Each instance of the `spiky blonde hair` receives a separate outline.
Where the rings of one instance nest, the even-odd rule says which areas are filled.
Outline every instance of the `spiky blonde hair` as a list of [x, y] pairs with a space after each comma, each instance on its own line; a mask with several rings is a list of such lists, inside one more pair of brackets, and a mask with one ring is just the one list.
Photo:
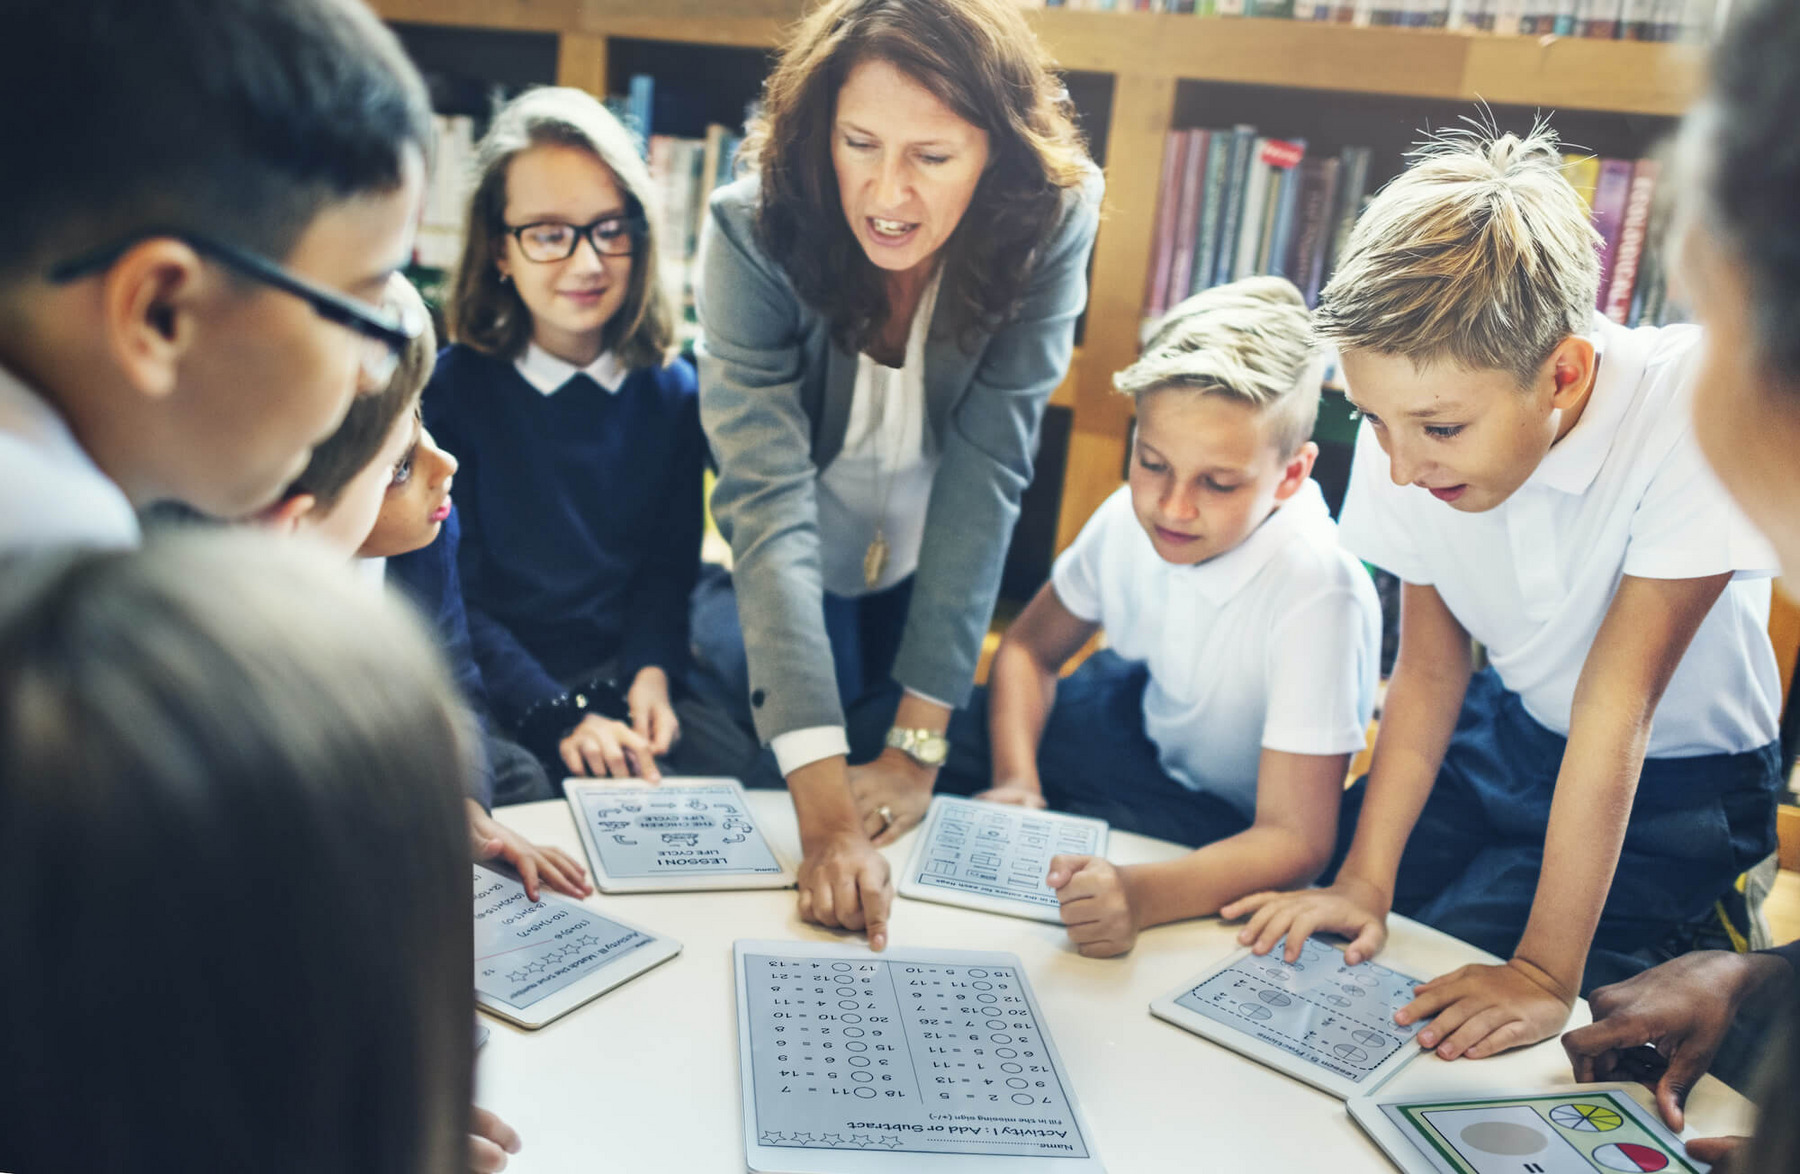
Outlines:
[[1523, 387], [1562, 340], [1589, 329], [1599, 283], [1598, 234], [1592, 226], [1586, 206], [1560, 170], [1559, 139], [1546, 122], [1540, 122], [1524, 138], [1483, 127], [1440, 133], [1412, 152], [1412, 165], [1374, 198], [1354, 228], [1334, 276], [1322, 294], [1313, 320], [1322, 339], [1339, 347], [1403, 356], [1418, 364], [1448, 359], [1469, 370], [1505, 370]]
[[1302, 295], [1292, 283], [1281, 277], [1254, 277], [1206, 290], [1181, 302], [1159, 320], [1139, 360], [1113, 377], [1116, 390], [1137, 399], [1161, 390], [1176, 388], [1237, 399], [1259, 407], [1268, 421], [1270, 439], [1284, 457], [1292, 456], [1311, 435], [1316, 421], [1323, 367]]

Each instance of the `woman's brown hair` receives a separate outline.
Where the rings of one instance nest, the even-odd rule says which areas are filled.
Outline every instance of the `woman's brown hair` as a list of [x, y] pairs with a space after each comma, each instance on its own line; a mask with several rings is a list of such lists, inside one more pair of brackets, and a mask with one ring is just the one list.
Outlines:
[[1058, 222], [1064, 190], [1079, 185], [1091, 166], [1068, 96], [1014, 0], [832, 0], [803, 21], [764, 86], [762, 113], [751, 126], [744, 153], [760, 176], [759, 240], [805, 302], [828, 315], [834, 339], [847, 350], [862, 350], [882, 325], [890, 309], [882, 273], [866, 256], [845, 219], [832, 161], [831, 142], [837, 94], [855, 65], [868, 60], [884, 60], [921, 84], [960, 117], [989, 135], [989, 161], [966, 212], [945, 246], [940, 302], [955, 309], [957, 331], [967, 346], [979, 332], [992, 332], [1015, 315], [1036, 256]]
[[633, 136], [602, 104], [584, 91], [563, 87], [543, 87], [525, 92], [501, 108], [477, 149], [474, 187], [469, 201], [465, 241], [453, 284], [447, 326], [453, 340], [492, 356], [512, 360], [523, 352], [533, 333], [532, 317], [514, 287], [501, 278], [496, 262], [505, 244], [507, 177], [512, 159], [529, 148], [545, 145], [573, 146], [590, 152], [611, 171], [627, 200], [627, 215], [643, 215], [649, 227], [632, 258], [630, 285], [624, 302], [604, 329], [602, 343], [628, 368], [664, 364], [674, 355], [675, 323], [672, 301], [659, 273], [658, 254], [662, 217], [652, 181]]

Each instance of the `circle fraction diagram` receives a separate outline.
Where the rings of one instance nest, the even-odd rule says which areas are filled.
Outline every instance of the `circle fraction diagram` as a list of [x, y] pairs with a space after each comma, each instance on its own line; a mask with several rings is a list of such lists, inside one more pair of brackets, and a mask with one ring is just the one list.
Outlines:
[[[1618, 1128], [1623, 1124], [1623, 1118], [1619, 1112], [1603, 1105], [1579, 1102], [1559, 1105], [1550, 1110], [1549, 1117], [1554, 1124], [1574, 1132], [1609, 1132]], [[1647, 1169], [1634, 1167], [1615, 1167], [1621, 1169]], [[1662, 1167], [1648, 1167], [1648, 1169], [1659, 1169]]]
[[1652, 1172], [1665, 1170], [1669, 1164], [1669, 1158], [1660, 1150], [1637, 1143], [1623, 1142], [1605, 1144], [1595, 1149], [1591, 1156], [1596, 1163], [1608, 1170], [1626, 1172]]

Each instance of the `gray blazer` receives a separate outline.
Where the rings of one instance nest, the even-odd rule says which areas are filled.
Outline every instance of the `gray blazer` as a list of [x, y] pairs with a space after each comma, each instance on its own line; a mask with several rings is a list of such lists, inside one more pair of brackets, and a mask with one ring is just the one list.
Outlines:
[[[759, 185], [753, 175], [722, 188], [712, 196], [695, 293], [702, 335], [697, 350], [702, 423], [720, 471], [710, 507], [733, 550], [735, 587], [747, 654], [754, 719], [763, 742], [795, 729], [844, 724], [823, 616], [815, 478], [838, 454], [846, 434], [858, 359], [832, 342], [826, 318], [800, 301], [785, 273], [761, 251], [753, 230]], [[1022, 493], [1030, 480], [1041, 413], [1071, 360], [1074, 323], [1087, 302], [1086, 269], [1098, 222], [1104, 181], [1095, 169], [1080, 187], [1066, 192], [1061, 219], [1039, 254], [1017, 318], [968, 352], [943, 328], [951, 309], [940, 300], [925, 347], [926, 417], [941, 456], [929, 498], [921, 553], [894, 676], [906, 687], [959, 706], [967, 701]]]

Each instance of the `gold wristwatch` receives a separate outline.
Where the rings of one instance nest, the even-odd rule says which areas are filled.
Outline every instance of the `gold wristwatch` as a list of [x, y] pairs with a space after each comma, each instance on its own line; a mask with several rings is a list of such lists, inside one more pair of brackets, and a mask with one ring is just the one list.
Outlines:
[[896, 727], [890, 728], [886, 738], [886, 746], [902, 751], [920, 765], [931, 768], [941, 767], [947, 758], [949, 743], [943, 735], [926, 729]]

